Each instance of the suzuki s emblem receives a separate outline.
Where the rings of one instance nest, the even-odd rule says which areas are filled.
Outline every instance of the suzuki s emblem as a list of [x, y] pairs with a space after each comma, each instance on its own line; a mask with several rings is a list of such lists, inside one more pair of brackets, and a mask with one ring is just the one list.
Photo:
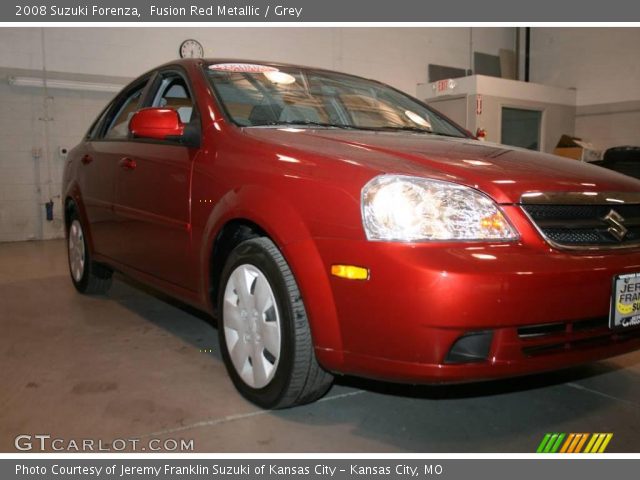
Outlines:
[[613, 209], [602, 219], [609, 224], [608, 232], [613, 236], [619, 241], [623, 241], [629, 231], [623, 224], [625, 221], [624, 217], [614, 210]]

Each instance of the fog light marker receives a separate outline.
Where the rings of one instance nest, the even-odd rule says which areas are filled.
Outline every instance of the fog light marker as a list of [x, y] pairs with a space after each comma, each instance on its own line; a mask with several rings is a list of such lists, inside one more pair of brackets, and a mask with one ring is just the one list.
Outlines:
[[370, 271], [366, 268], [350, 265], [331, 265], [331, 274], [337, 277], [353, 280], [369, 280]]

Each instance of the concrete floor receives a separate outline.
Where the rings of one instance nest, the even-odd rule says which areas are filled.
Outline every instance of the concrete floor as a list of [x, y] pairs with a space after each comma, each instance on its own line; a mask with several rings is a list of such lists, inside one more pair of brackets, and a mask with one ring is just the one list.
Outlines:
[[205, 315], [171, 304], [117, 277], [107, 297], [87, 297], [76, 293], [68, 277], [63, 240], [41, 242], [0, 244], [0, 451], [13, 453], [15, 435], [46, 433], [67, 439], [92, 438], [106, 443], [115, 438], [156, 438], [193, 439], [196, 452], [534, 452], [545, 432], [614, 432], [608, 452], [640, 452], [640, 352], [564, 372], [504, 381], [453, 387], [411, 387], [341, 378], [323, 400], [311, 405], [278, 412], [261, 411], [241, 398], [231, 386], [218, 352], [217, 332]]

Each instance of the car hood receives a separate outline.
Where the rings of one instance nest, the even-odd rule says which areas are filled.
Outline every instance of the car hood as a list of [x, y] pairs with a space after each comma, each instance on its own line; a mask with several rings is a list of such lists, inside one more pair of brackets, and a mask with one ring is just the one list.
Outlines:
[[617, 192], [640, 191], [640, 181], [603, 168], [556, 156], [507, 146], [467, 139], [462, 139], [410, 132], [384, 132], [325, 129], [271, 128], [243, 128], [245, 134], [260, 140], [278, 144], [301, 153], [309, 153], [370, 168], [379, 173], [391, 173], [423, 176], [460, 183], [484, 191], [501, 204], [518, 203], [523, 193], [560, 191], [583, 192]]

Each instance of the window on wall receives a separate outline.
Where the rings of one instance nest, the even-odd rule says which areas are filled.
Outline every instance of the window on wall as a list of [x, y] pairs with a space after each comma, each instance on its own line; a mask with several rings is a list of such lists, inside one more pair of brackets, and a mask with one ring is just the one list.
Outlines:
[[503, 107], [502, 112], [501, 139], [501, 143], [532, 150], [540, 150], [541, 128], [542, 112], [538, 110], [532, 110]]

